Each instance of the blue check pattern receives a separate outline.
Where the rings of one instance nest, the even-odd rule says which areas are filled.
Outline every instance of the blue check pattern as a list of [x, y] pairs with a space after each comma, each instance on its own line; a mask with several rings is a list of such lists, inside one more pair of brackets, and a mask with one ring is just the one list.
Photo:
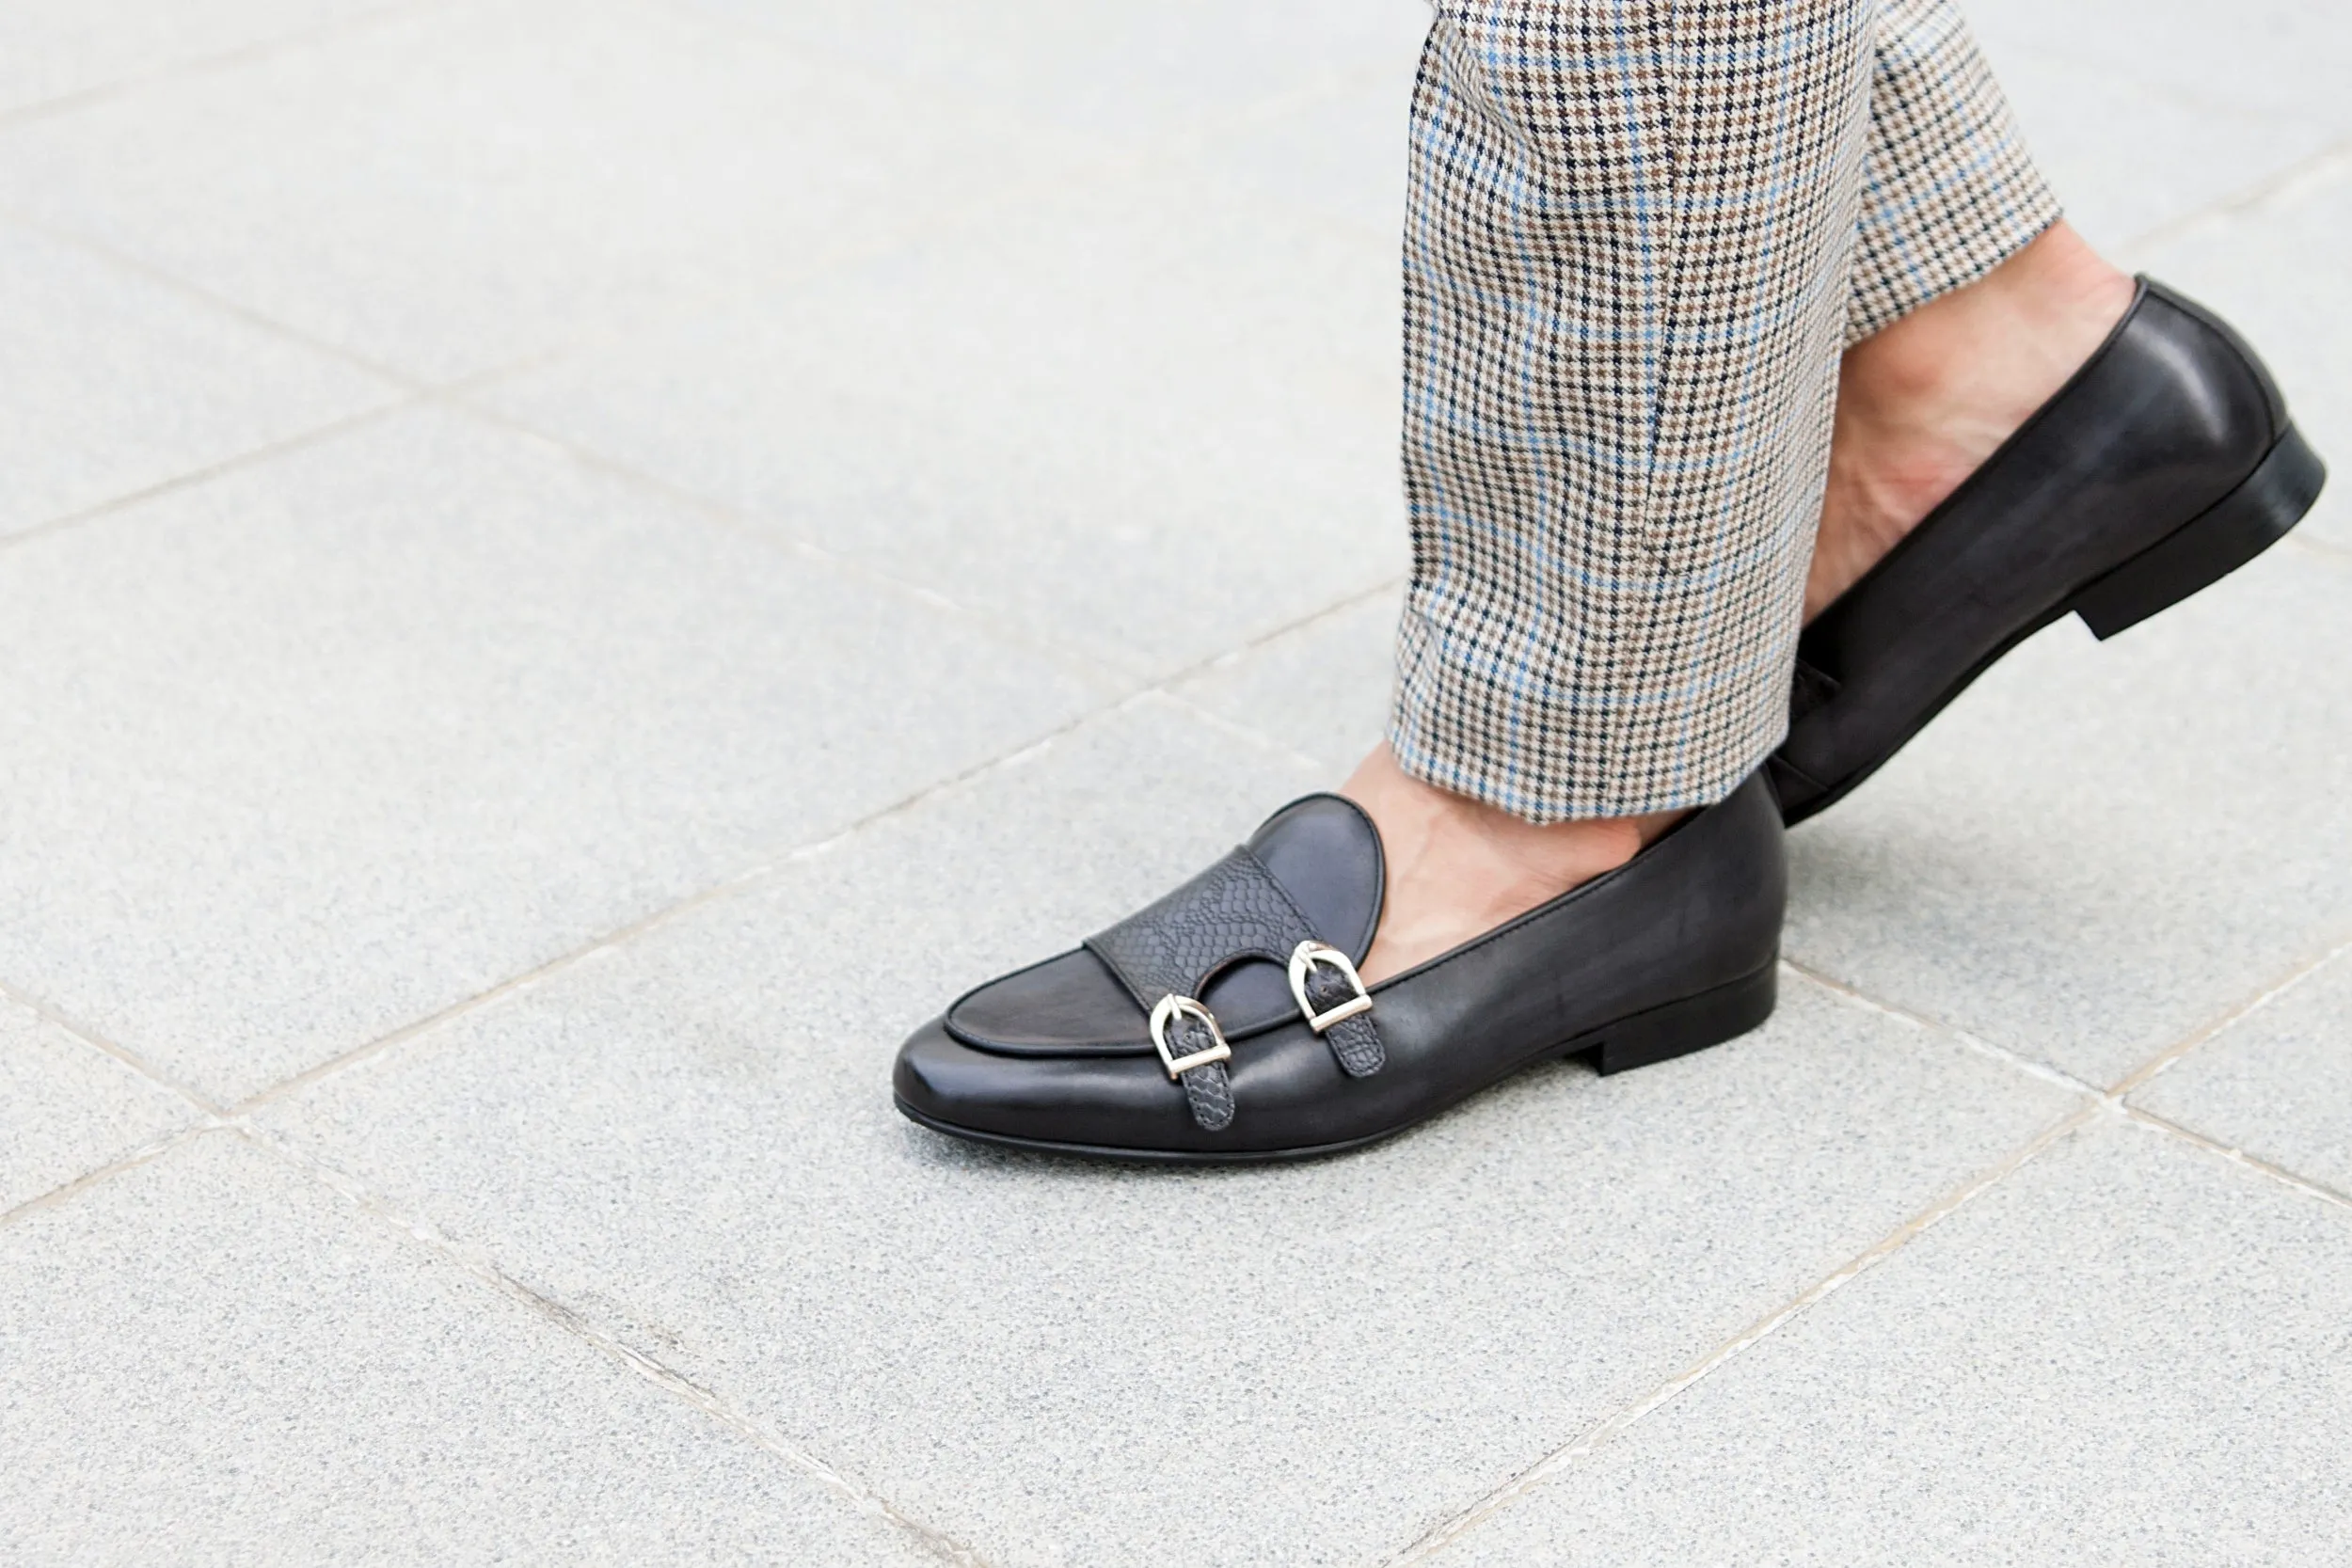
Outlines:
[[1782, 739], [1807, 562], [1824, 483], [1839, 352], [1928, 299], [1983, 275], [2058, 217], [2057, 202], [2025, 153], [2001, 92], [1947, 0], [1439, 0], [1415, 92], [1406, 254], [1405, 476], [1414, 547], [1390, 741], [1408, 772], [1536, 821], [1631, 815], [1712, 802], [1729, 793]]

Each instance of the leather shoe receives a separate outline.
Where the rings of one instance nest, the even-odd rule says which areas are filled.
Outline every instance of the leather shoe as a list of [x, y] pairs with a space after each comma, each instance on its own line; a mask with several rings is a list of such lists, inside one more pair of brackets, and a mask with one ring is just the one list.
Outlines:
[[1338, 795], [1311, 795], [1279, 811], [1247, 842], [1190, 882], [1079, 947], [977, 988], [914, 1034], [898, 1053], [896, 1102], [914, 1121], [959, 1137], [1059, 1152], [1182, 1163], [1264, 1160], [1334, 1153], [1401, 1131], [1541, 1058], [1589, 1053], [1602, 1074], [1660, 1061], [1726, 1040], [1761, 1023], [1772, 1009], [1786, 880], [1778, 810], [1760, 771], [1722, 802], [1691, 815], [1626, 864], [1416, 968], [1366, 989], [1356, 974], [1378, 927], [1385, 882], [1379, 832], [1359, 806]]
[[1789, 825], [1829, 807], [1870, 775], [1987, 668], [2026, 637], [2071, 611], [2103, 641], [2197, 592], [2267, 548], [2308, 512], [2324, 483], [2325, 467], [2291, 424], [2280, 391], [2251, 350], [2216, 315], [2144, 277], [2130, 309], [2093, 358], [1961, 486], [1800, 635], [1788, 735], [1767, 767]]

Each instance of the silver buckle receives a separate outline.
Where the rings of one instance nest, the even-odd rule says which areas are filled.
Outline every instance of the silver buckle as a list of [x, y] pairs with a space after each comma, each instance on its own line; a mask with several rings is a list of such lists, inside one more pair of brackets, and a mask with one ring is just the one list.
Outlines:
[[[1303, 1017], [1316, 1034], [1322, 1034], [1340, 1022], [1373, 1010], [1374, 1004], [1353, 962], [1344, 952], [1311, 939], [1300, 942], [1289, 959], [1289, 983]], [[1309, 1000], [1306, 988], [1311, 967], [1320, 963], [1336, 971], [1348, 984], [1355, 995], [1319, 1014]]]
[[[1198, 1000], [1170, 993], [1160, 1000], [1150, 1016], [1151, 1037], [1171, 1081], [1179, 1080], [1184, 1071], [1231, 1058], [1232, 1051], [1213, 1015]], [[1190, 1018], [1207, 1025], [1214, 1043], [1205, 1049], [1179, 1058], [1171, 1054], [1167, 1037], [1168, 1026], [1178, 1018]]]

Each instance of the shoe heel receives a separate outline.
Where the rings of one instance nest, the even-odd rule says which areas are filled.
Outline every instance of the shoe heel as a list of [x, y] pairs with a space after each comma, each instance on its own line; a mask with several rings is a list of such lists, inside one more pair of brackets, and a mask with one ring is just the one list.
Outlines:
[[2068, 604], [2098, 639], [2105, 640], [2185, 599], [2253, 559], [2291, 530], [2310, 509], [2326, 481], [2325, 465], [2291, 425], [2250, 476], [2223, 499], [2151, 547], [2078, 591]]
[[1598, 1074], [1605, 1076], [1684, 1055], [1729, 1040], [1758, 1026], [1772, 1015], [1777, 999], [1777, 960], [1741, 979], [1628, 1018], [1582, 1038], [1570, 1053], [1593, 1051]]

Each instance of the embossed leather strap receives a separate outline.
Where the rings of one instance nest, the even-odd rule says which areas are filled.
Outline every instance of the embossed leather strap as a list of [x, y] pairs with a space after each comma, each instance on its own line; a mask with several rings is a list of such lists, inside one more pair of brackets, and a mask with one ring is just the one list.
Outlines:
[[[1236, 848], [1199, 876], [1123, 922], [1088, 940], [1086, 945], [1116, 974], [1148, 1014], [1167, 996], [1196, 998], [1215, 975], [1237, 961], [1255, 958], [1285, 966], [1300, 942], [1322, 940], [1287, 893], [1247, 847]], [[1205, 1129], [1216, 1132], [1232, 1122], [1234, 1108], [1228, 1071], [1221, 1060], [1190, 1069], [1180, 1074], [1195, 1118]], [[1359, 1078], [1381, 1070], [1385, 1051], [1369, 1013], [1331, 1023], [1324, 1035], [1344, 1072]], [[1355, 994], [1346, 980], [1331, 969], [1317, 967], [1307, 977], [1308, 996], [1319, 1011], [1345, 1003]], [[1180, 1059], [1214, 1045], [1208, 1024], [1182, 1016], [1168, 1024], [1168, 1053]]]

